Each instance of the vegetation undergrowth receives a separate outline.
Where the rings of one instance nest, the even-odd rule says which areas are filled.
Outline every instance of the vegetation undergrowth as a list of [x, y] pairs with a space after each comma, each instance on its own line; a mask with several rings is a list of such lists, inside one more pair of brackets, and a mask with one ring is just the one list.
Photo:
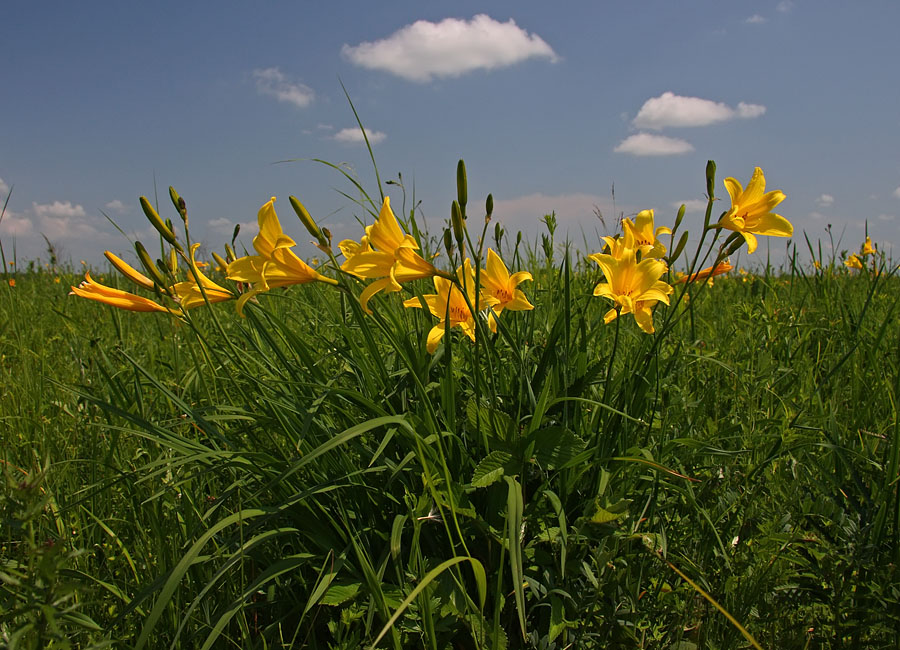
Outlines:
[[[670, 227], [655, 227], [653, 211], [640, 212], [590, 255], [556, 239], [556, 221], [548, 214], [540, 247], [510, 236], [493, 223], [491, 196], [482, 212], [469, 206], [465, 166], [459, 161], [457, 193], [443, 237], [419, 231], [416, 208], [395, 216], [379, 180], [372, 196], [353, 178], [367, 235], [336, 246], [294, 196], [289, 202], [327, 259], [316, 268], [297, 258], [270, 201], [262, 206], [253, 254], [238, 256], [230, 246], [207, 266], [195, 259], [185, 200], [170, 191], [183, 236], [145, 200], [143, 208], [160, 233], [158, 261], [138, 243], [142, 272], [112, 255], [112, 268], [72, 289], [90, 300], [64, 297], [72, 269], [20, 272], [0, 286], [4, 492], [0, 504], [0, 642], [7, 647], [587, 648], [894, 647], [900, 618], [898, 366], [897, 279], [891, 263], [867, 241], [858, 254], [800, 264], [796, 248], [787, 268], [730, 274], [729, 256], [759, 235], [785, 235], [787, 226], [769, 216], [784, 194], [765, 190], [759, 168], [745, 190], [733, 177], [726, 180], [733, 207], [715, 221], [715, 165], [706, 168], [708, 210], [689, 239], [682, 208]], [[117, 272], [154, 298], [117, 289]]]

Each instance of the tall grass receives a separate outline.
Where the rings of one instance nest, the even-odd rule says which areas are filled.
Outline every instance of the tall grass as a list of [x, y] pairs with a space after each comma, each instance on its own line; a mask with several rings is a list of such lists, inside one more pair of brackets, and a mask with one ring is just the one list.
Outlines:
[[[687, 283], [656, 314], [657, 334], [648, 336], [623, 316], [604, 325], [606, 304], [591, 295], [601, 272], [568, 242], [558, 241], [550, 218], [542, 246], [496, 236], [503, 259], [535, 276], [524, 288], [536, 309], [503, 315], [495, 335], [479, 320], [475, 344], [451, 330], [433, 356], [424, 339], [436, 320], [424, 309], [403, 309], [402, 300], [432, 292], [428, 279], [406, 285], [404, 294], [377, 295], [369, 317], [358, 304], [359, 282], [341, 276], [342, 289], [313, 284], [265, 293], [238, 318], [225, 304], [191, 311], [183, 323], [164, 315], [133, 315], [64, 295], [74, 275], [34, 271], [1, 288], [2, 458], [6, 474], [0, 543], [0, 639], [9, 647], [293, 647], [326, 648], [805, 647], [892, 647], [900, 621], [898, 578], [898, 376], [897, 278], [889, 272], [851, 274], [833, 264], [716, 278], [714, 285]], [[479, 250], [480, 215], [470, 204], [468, 255]], [[363, 201], [360, 218], [371, 221], [378, 205]], [[412, 211], [400, 217], [407, 232], [417, 232]]]

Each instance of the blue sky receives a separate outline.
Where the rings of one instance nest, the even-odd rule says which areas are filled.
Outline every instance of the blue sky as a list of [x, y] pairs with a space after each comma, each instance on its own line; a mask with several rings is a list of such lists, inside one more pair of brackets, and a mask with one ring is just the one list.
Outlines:
[[[136, 199], [153, 195], [155, 177], [164, 214], [172, 216], [165, 189], [173, 184], [187, 201], [193, 237], [218, 250], [229, 239], [235, 223], [244, 224], [241, 239], [249, 248], [258, 208], [273, 195], [286, 230], [302, 243], [309, 239], [289, 208], [288, 195], [296, 194], [337, 239], [361, 236], [355, 220], [366, 215], [340, 192], [355, 193], [341, 174], [309, 159], [347, 164], [369, 191], [378, 194], [371, 165], [340, 83], [344, 84], [369, 132], [383, 180], [402, 175], [410, 206], [413, 189], [429, 229], [439, 233], [455, 194], [455, 162], [464, 157], [469, 173], [470, 214], [477, 213], [488, 191], [496, 198], [494, 217], [512, 232], [536, 233], [541, 215], [555, 209], [560, 223], [580, 244], [582, 228], [594, 242], [596, 205], [615, 229], [614, 215], [654, 207], [659, 225], [670, 224], [679, 203], [688, 202], [688, 226], [700, 223], [706, 159], [715, 159], [719, 170], [718, 195], [728, 199], [720, 178], [731, 175], [746, 183], [756, 165], [765, 169], [768, 187], [788, 194], [778, 211], [814, 240], [824, 238], [827, 223], [844, 233], [842, 248], [857, 248], [866, 222], [873, 239], [885, 248], [900, 244], [900, 42], [896, 37], [900, 6], [895, 0], [854, 3], [826, 0], [743, 2], [700, 0], [641, 2], [282, 2], [257, 3], [8, 2], [4, 8], [5, 33], [0, 41], [0, 196], [14, 188], [0, 234], [7, 257], [47, 259], [42, 233], [69, 259], [99, 263], [104, 248], [128, 256], [132, 245], [100, 213], [107, 213], [132, 239], [153, 240]], [[784, 240], [770, 240], [773, 257], [784, 253]], [[389, 190], [395, 207], [403, 204], [397, 187]], [[766, 256], [765, 242], [753, 258]]]

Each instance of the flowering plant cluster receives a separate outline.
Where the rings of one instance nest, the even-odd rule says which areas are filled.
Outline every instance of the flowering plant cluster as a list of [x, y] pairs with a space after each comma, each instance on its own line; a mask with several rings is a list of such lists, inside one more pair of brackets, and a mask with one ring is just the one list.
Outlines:
[[[357, 297], [364, 314], [372, 314], [371, 301], [378, 293], [400, 293], [409, 282], [425, 279], [433, 280], [435, 293], [405, 299], [403, 307], [427, 309], [438, 321], [426, 337], [427, 352], [434, 353], [446, 332], [457, 326], [474, 342], [479, 318], [483, 318], [488, 329], [496, 334], [498, 317], [505, 311], [521, 311], [535, 308], [518, 286], [534, 278], [529, 271], [510, 272], [499, 253], [489, 247], [484, 257], [480, 241], [475, 264], [464, 254], [468, 237], [465, 222], [466, 184], [464, 164], [460, 161], [457, 177], [458, 200], [453, 202], [451, 223], [444, 236], [448, 256], [453, 254], [451, 234], [456, 238], [461, 262], [453, 273], [438, 268], [422, 255], [419, 242], [402, 227], [385, 196], [378, 216], [359, 241], [347, 239], [337, 245], [345, 261], [338, 263], [332, 250], [330, 232], [319, 227], [296, 197], [289, 197], [292, 207], [319, 247], [329, 256], [336, 278], [311, 267], [293, 251], [297, 243], [284, 232], [275, 209], [275, 196], [262, 205], [258, 213], [259, 232], [253, 240], [254, 254], [237, 257], [228, 245], [225, 259], [214, 253], [214, 259], [234, 288], [225, 287], [206, 276], [194, 256], [199, 244], [190, 244], [185, 202], [172, 187], [169, 194], [185, 225], [187, 253], [177, 238], [170, 220], [163, 221], [144, 196], [140, 198], [144, 213], [170, 247], [168, 261], [153, 261], [139, 241], [135, 247], [145, 275], [108, 250], [105, 257], [131, 283], [156, 295], [153, 299], [97, 283], [89, 275], [70, 293], [130, 311], [157, 311], [179, 316], [198, 305], [235, 300], [238, 313], [242, 315], [248, 301], [273, 288], [318, 282], [352, 293], [352, 279], [368, 282]], [[653, 311], [658, 302], [668, 305], [674, 288], [668, 280], [671, 265], [684, 249], [688, 233], [684, 233], [671, 255], [659, 237], [674, 234], [673, 229], [655, 224], [653, 209], [622, 220], [622, 234], [604, 238], [604, 250], [588, 256], [600, 267], [604, 279], [593, 289], [593, 295], [611, 300], [614, 305], [602, 317], [607, 324], [621, 315], [632, 314], [643, 332], [654, 334]], [[710, 199], [704, 231], [733, 231], [720, 248], [713, 266], [685, 275], [674, 282], [706, 280], [733, 269], [727, 258], [745, 242], [749, 254], [757, 248], [757, 235], [790, 236], [794, 230], [788, 220], [771, 211], [786, 198], [782, 191], [765, 192], [765, 176], [757, 166], [746, 189], [733, 177], [724, 180], [732, 205], [711, 225], [713, 163], [707, 173]], [[178, 259], [187, 262], [187, 278], [177, 282]], [[491, 217], [493, 202], [488, 196], [485, 228]], [[857, 268], [858, 258], [854, 254], [845, 264]], [[676, 220], [675, 231], [684, 215], [683, 207]]]

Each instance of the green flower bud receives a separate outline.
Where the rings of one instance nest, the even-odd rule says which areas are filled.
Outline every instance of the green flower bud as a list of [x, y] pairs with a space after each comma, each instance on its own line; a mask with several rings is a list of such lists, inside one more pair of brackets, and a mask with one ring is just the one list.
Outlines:
[[460, 159], [457, 166], [457, 186], [458, 202], [461, 208], [463, 216], [465, 214], [465, 207], [467, 203], [467, 178], [464, 160]]
[[136, 241], [134, 246], [140, 262], [145, 271], [157, 286], [167, 291], [167, 285], [162, 274], [140, 241]]
[[673, 229], [673, 233], [677, 231], [683, 219], [685, 214], [686, 208], [685, 204], [682, 204], [678, 210], [676, 218]]
[[689, 232], [685, 231], [682, 235], [672, 253], [668, 257], [668, 265], [672, 266], [676, 260], [680, 257], [685, 247], [688, 240]]
[[706, 169], [706, 175], [707, 195], [710, 200], [714, 199], [716, 165], [713, 160], [709, 160]]
[[141, 196], [139, 200], [145, 215], [153, 226], [167, 242], [181, 250], [180, 245], [178, 245], [175, 235], [172, 229], [165, 224], [146, 197]]
[[290, 196], [289, 199], [291, 205], [309, 234], [317, 240], [319, 244], [324, 246], [328, 245], [328, 241], [311, 216], [303, 204], [295, 196]]
[[451, 223], [454, 236], [460, 247], [462, 250], [462, 241], [464, 240], [465, 228], [465, 223], [462, 216], [460, 205], [457, 201], [453, 201], [451, 208]]

